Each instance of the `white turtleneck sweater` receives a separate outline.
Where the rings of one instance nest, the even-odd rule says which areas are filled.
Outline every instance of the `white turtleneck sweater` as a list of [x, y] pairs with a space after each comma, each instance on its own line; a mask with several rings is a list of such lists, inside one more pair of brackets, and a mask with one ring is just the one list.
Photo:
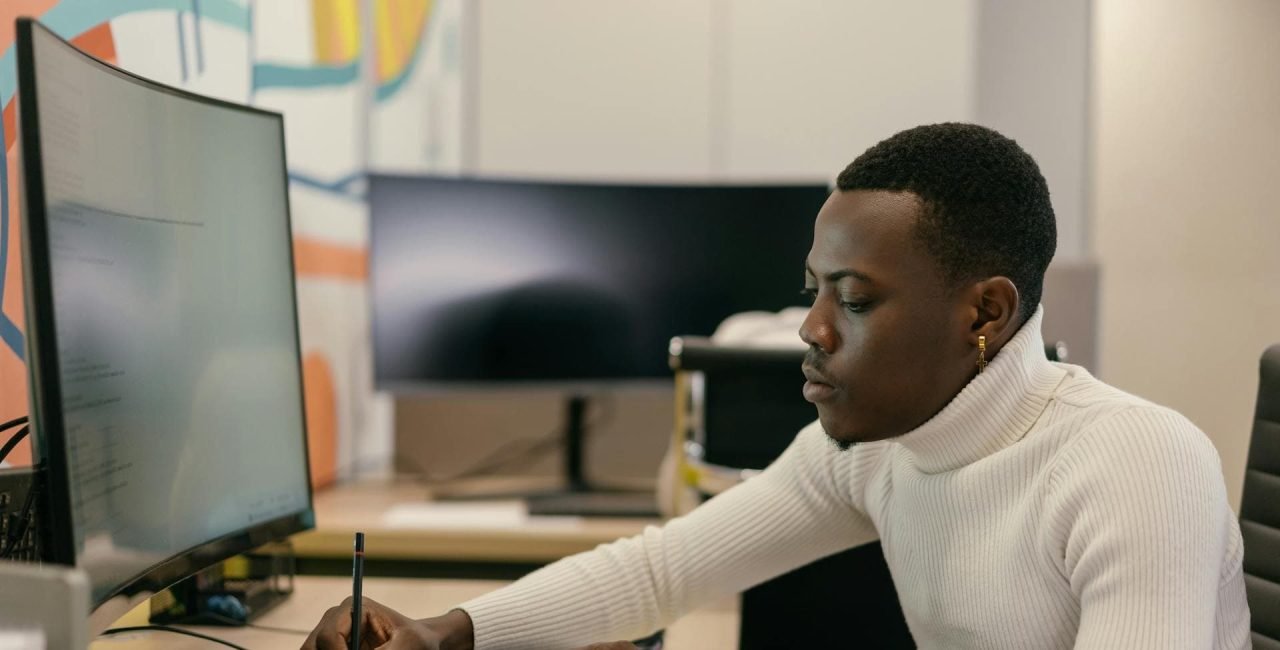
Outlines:
[[[1218, 456], [1206, 436], [1181, 415], [1107, 386], [1079, 367], [1045, 360], [1038, 311], [987, 367], [936, 416], [907, 435], [838, 451], [817, 422], [803, 429], [782, 456], [763, 473], [665, 525], [554, 563], [504, 588], [461, 605], [473, 621], [477, 648], [576, 647], [585, 643], [645, 636], [698, 606], [850, 547], [880, 539], [913, 637], [921, 648], [1235, 649], [1249, 646], [1249, 618], [1241, 569], [1242, 548], [1238, 524], [1228, 504]], [[847, 590], [858, 590], [857, 576], [850, 576]]]

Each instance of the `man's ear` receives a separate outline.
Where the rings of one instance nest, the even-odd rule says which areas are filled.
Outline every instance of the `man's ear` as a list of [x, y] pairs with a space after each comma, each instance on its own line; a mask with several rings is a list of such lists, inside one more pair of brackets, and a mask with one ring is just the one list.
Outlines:
[[974, 312], [971, 335], [975, 348], [979, 336], [985, 336], [988, 350], [996, 350], [1015, 334], [1021, 323], [1019, 318], [1020, 304], [1020, 296], [1016, 286], [1008, 277], [996, 276], [977, 282], [972, 288], [972, 296]]

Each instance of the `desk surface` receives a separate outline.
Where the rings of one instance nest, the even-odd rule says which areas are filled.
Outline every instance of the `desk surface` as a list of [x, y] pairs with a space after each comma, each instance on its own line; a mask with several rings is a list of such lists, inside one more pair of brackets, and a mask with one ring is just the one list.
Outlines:
[[[293, 536], [294, 551], [302, 558], [349, 558], [354, 531], [360, 530], [367, 534], [366, 557], [370, 559], [515, 562], [546, 563], [620, 538], [638, 534], [645, 526], [661, 523], [652, 519], [598, 518], [530, 518], [527, 524], [516, 527], [473, 525], [432, 526], [428, 521], [419, 526], [391, 526], [386, 515], [397, 505], [430, 502], [432, 492], [420, 484], [401, 481], [375, 480], [337, 486], [317, 493], [314, 502], [317, 522], [315, 530]], [[492, 484], [498, 488], [514, 486], [508, 482]]]
[[[460, 603], [506, 584], [500, 581], [369, 578], [364, 583], [365, 595], [415, 618], [437, 615]], [[738, 625], [738, 601], [734, 597], [694, 611], [667, 629], [667, 648], [674, 650], [729, 650], [737, 647]], [[297, 579], [295, 594], [261, 618], [258, 624], [309, 631], [326, 610], [350, 594], [351, 578], [304, 576]], [[104, 637], [91, 645], [92, 650], [208, 649], [216, 647], [208, 641], [165, 632], [148, 631]], [[306, 637], [302, 634], [293, 634], [250, 628], [197, 627], [192, 629], [253, 649], [274, 648], [297, 648]]]

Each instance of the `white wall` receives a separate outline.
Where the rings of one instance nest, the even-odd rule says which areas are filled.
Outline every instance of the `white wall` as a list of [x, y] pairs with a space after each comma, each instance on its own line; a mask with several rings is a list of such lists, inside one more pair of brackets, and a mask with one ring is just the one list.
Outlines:
[[710, 14], [707, 1], [631, 1], [599, 2], [595, 0], [483, 0], [476, 11], [478, 26], [475, 67], [476, 171], [502, 175], [610, 178], [617, 177], [674, 179], [704, 176], [708, 169], [710, 64], [707, 55]]
[[712, 125], [719, 137], [712, 144], [715, 175], [734, 178], [832, 178], [865, 149], [903, 129], [938, 121], [973, 121], [976, 90], [975, 2], [936, 2], [932, 0], [834, 2], [814, 0], [715, 0], [712, 42], [715, 79]]
[[1035, 158], [1049, 186], [1058, 223], [1057, 261], [1074, 261], [1089, 257], [1087, 201], [1088, 157], [1090, 36], [1091, 0], [1056, 0], [1052, 2], [1027, 2], [1023, 0], [982, 0], [978, 7], [976, 120], [1014, 139]]
[[1280, 340], [1280, 209], [1274, 194], [1280, 171], [1280, 4], [1272, 0], [1203, 1], [1199, 0], [1099, 0], [1095, 11], [1096, 69], [1095, 248], [1103, 268], [1101, 322], [1102, 364], [1111, 383], [1182, 411], [1211, 436], [1221, 454], [1232, 504], [1238, 504], [1256, 391], [1258, 358], [1266, 345]]
[[602, 2], [591, 0], [482, 0], [477, 11], [474, 171], [487, 174], [683, 180], [718, 178], [827, 180], [867, 147], [901, 129], [927, 122], [973, 119], [975, 11], [973, 1], [938, 3], [919, 0], [899, 2], [795, 0], [783, 3], [760, 0], [634, 0]]

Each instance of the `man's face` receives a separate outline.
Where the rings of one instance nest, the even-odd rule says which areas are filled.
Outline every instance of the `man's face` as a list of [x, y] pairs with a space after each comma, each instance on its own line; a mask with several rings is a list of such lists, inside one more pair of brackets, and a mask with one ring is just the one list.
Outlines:
[[805, 285], [815, 299], [799, 334], [810, 347], [805, 363], [805, 398], [815, 403], [826, 433], [844, 448], [854, 443], [883, 439], [907, 433], [940, 411], [973, 375], [973, 347], [967, 336], [975, 311], [961, 301], [961, 291], [946, 286], [936, 263], [913, 234], [922, 204], [912, 193], [879, 191], [834, 191], [816, 218], [813, 245], [806, 261]]

